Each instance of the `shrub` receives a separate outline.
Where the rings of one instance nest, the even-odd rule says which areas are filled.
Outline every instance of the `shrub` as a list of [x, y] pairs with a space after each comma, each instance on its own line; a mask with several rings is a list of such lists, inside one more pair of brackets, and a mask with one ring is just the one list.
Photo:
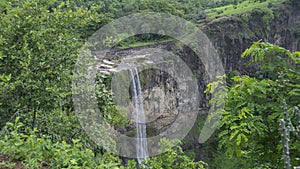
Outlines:
[[120, 165], [119, 159], [110, 155], [106, 153], [99, 158], [95, 157], [93, 151], [87, 148], [84, 148], [80, 140], [72, 140], [72, 144], [68, 144], [64, 140], [60, 142], [52, 142], [51, 138], [49, 138], [49, 135], [41, 135], [37, 129], [33, 130], [26, 128], [25, 129], [28, 133], [19, 132], [24, 129], [24, 124], [20, 123], [18, 118], [16, 118], [15, 123], [8, 122], [5, 128], [2, 132], [2, 137], [0, 141], [0, 150], [3, 154], [8, 155], [11, 159], [21, 161], [26, 168], [39, 168], [45, 165], [54, 168], [96, 168], [100, 166], [103, 168], [108, 168]]

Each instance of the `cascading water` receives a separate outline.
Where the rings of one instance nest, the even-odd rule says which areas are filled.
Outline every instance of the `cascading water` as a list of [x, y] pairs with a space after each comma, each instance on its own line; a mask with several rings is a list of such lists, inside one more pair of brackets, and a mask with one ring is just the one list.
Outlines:
[[136, 126], [136, 136], [137, 140], [136, 151], [137, 158], [139, 165], [142, 161], [142, 159], [147, 159], [149, 155], [148, 154], [148, 150], [146, 128], [145, 116], [143, 104], [143, 100], [140, 81], [137, 68], [129, 69], [130, 73], [130, 77], [132, 82], [131, 87], [133, 99], [134, 101]]

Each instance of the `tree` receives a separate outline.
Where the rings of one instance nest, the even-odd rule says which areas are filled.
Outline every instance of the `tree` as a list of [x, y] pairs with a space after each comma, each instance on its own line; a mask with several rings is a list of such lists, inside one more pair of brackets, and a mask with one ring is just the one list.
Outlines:
[[57, 108], [66, 110], [70, 108], [71, 94], [71, 88], [70, 83], [72, 66], [76, 60], [77, 51], [84, 40], [80, 36], [81, 30], [88, 26], [91, 21], [97, 21], [97, 15], [92, 8], [88, 10], [84, 8], [71, 6], [68, 2], [63, 2], [55, 6], [56, 1], [39, 0], [35, 1], [27, 0], [20, 2], [16, 0], [10, 0], [8, 1], [1, 1], [0, 8], [0, 30], [1, 34], [0, 39], [0, 89], [1, 93], [0, 98], [1, 105], [0, 112], [2, 118], [1, 124], [10, 118], [13, 113], [22, 111], [31, 112], [48, 112]]
[[[225, 109], [215, 113], [223, 114], [219, 126], [220, 131], [219, 136], [220, 141], [219, 145], [221, 149], [225, 150], [230, 157], [236, 156], [240, 156], [247, 160], [254, 167], [262, 166], [274, 168], [283, 168], [282, 153], [281, 134], [279, 130], [280, 119], [283, 119], [285, 110], [293, 120], [296, 115], [295, 111], [295, 106], [299, 106], [300, 94], [300, 71], [299, 67], [300, 59], [300, 52], [291, 52], [278, 46], [267, 43], [260, 42], [256, 42], [242, 54], [242, 57], [250, 57], [250, 64], [255, 64], [261, 68], [253, 77], [245, 76], [235, 76], [231, 79], [232, 83], [223, 90], [220, 90], [218, 94], [226, 98], [225, 105]], [[291, 136], [290, 144], [291, 158], [292, 165], [300, 164], [296, 159], [300, 152], [299, 137]], [[221, 81], [217, 81], [208, 86], [207, 92], [213, 93]], [[211, 100], [211, 104], [215, 104], [217, 100]]]

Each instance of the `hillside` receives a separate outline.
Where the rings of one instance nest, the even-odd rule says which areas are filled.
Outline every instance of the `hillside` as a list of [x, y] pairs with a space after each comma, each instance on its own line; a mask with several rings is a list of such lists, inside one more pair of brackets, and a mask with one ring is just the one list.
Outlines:
[[[271, 6], [268, 7], [269, 1], [262, 3], [255, 3], [252, 8], [243, 9], [238, 8], [225, 15], [224, 12], [218, 15], [214, 14], [208, 14], [209, 18], [199, 21], [199, 25], [212, 41], [215, 47], [217, 47], [225, 67], [229, 71], [237, 70], [243, 73], [247, 73], [247, 69], [244, 69], [243, 61], [239, 57], [245, 49], [253, 43], [253, 42], [261, 40], [265, 42], [269, 42], [286, 48], [292, 51], [300, 50], [299, 34], [300, 28], [300, 6], [292, 5], [286, 1], [274, 1]], [[215, 10], [219, 10], [232, 7], [230, 4], [230, 6], [219, 8], [215, 8]], [[246, 3], [248, 2], [243, 2], [239, 7]]]
[[[72, 0], [0, 0], [0, 168], [29, 169], [35, 168], [118, 169], [209, 169], [244, 169], [255, 168], [290, 169], [295, 166], [300, 166], [300, 51], [300, 0], [294, 0]], [[205, 33], [192, 34], [199, 28]]]

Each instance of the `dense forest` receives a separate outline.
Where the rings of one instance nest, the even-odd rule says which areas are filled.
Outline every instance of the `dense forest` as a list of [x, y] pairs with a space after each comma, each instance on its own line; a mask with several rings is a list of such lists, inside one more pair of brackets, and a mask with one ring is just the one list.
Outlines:
[[[300, 18], [300, 0], [71, 0], [0, 0], [0, 168], [51, 168], [55, 169], [68, 168], [98, 168], [117, 169], [121, 168], [170, 169], [209, 168], [233, 169], [237, 168], [248, 169], [290, 169], [300, 165]], [[126, 33], [122, 34], [125, 38], [120, 41], [111, 36], [106, 36], [112, 33], [117, 34], [113, 28], [106, 34], [101, 34], [105, 39], [104, 45], [112, 50], [114, 57], [106, 57], [104, 68], [110, 68], [121, 61], [120, 53], [129, 53], [127, 57], [133, 57], [134, 51], [166, 45], [168, 49], [184, 58], [193, 69], [193, 75], [204, 87], [199, 89], [199, 93], [204, 99], [203, 104], [209, 105], [195, 108], [201, 110], [186, 138], [181, 140], [164, 138], [159, 141], [160, 152], [154, 156], [140, 156], [145, 158], [136, 158], [123, 156], [110, 151], [91, 138], [75, 110], [74, 101], [78, 96], [72, 84], [75, 74], [77, 60], [85, 46], [96, 31], [122, 17], [149, 12], [170, 14], [188, 21], [204, 32], [212, 42], [220, 56], [225, 71], [223, 75], [214, 77], [215, 81], [203, 80], [206, 76], [201, 73], [201, 63], [192, 57], [193, 53], [184, 45], [169, 35], [181, 29], [165, 22], [165, 32], [160, 34], [145, 33], [127, 37]], [[97, 107], [101, 113], [91, 117], [102, 119], [116, 130], [129, 137], [137, 138], [139, 125], [128, 118], [129, 112], [121, 111], [113, 92], [113, 74], [106, 71], [96, 71], [95, 88]], [[134, 103], [139, 96], [147, 95], [150, 79], [159, 79], [152, 84], [158, 88], [164, 86], [165, 91], [157, 95], [165, 94], [169, 100], [160, 102], [169, 102], [171, 107], [176, 107], [177, 103], [174, 90], [180, 90], [176, 83], [165, 75], [151, 69], [143, 73], [130, 70], [132, 78], [130, 90], [137, 89], [128, 98]], [[206, 142], [199, 143], [198, 138], [205, 121], [213, 121], [219, 119], [212, 125], [217, 128]], [[159, 117], [157, 123], [141, 125], [148, 137], [160, 134], [170, 124], [162, 124], [158, 127]], [[126, 25], [130, 31], [147, 29], [147, 23], [140, 19], [140, 23]], [[144, 97], [140, 100], [146, 111], [156, 104]], [[115, 140], [106, 139], [104, 144], [118, 148]], [[161, 116], [176, 117], [180, 115], [170, 112]], [[167, 65], [176, 64], [167, 60]], [[208, 113], [207, 109], [216, 110]]]

